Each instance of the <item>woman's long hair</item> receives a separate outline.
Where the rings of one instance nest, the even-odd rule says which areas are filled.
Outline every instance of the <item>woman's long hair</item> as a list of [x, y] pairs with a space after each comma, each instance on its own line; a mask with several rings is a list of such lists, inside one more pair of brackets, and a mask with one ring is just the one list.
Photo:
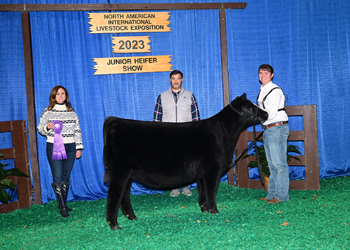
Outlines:
[[69, 101], [69, 96], [68, 92], [66, 88], [60, 85], [56, 85], [51, 91], [50, 96], [49, 94], [49, 99], [50, 105], [48, 106], [48, 110], [52, 110], [53, 106], [54, 107], [56, 103], [57, 105], [56, 96], [58, 91], [61, 87], [65, 92], [66, 98], [65, 103], [68, 110], [71, 111], [73, 110], [71, 103]]

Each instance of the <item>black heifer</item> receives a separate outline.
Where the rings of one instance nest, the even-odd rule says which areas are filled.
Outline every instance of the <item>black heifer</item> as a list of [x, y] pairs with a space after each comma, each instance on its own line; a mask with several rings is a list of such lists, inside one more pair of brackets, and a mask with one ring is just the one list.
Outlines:
[[220, 177], [229, 170], [229, 166], [231, 162], [236, 143], [241, 132], [249, 126], [267, 119], [268, 114], [248, 100], [244, 94], [233, 101], [217, 114], [210, 118], [195, 122], [179, 123], [163, 123], [131, 120], [112, 117], [105, 118], [104, 127], [104, 154], [105, 174], [104, 181], [109, 183], [106, 219], [113, 230], [121, 228], [117, 221], [119, 207], [121, 207], [123, 214], [131, 220], [136, 219], [130, 200], [130, 189], [133, 180], [151, 187], [164, 189], [178, 187], [196, 181], [198, 190], [198, 202], [203, 212], [219, 213], [216, 206], [216, 193]]

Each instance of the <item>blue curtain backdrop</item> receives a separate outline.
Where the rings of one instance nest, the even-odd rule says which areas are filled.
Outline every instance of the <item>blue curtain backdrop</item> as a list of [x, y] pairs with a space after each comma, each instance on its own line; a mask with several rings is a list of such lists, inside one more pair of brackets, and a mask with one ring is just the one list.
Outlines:
[[[219, 15], [219, 10], [179, 10], [170, 12], [170, 32], [159, 33], [107, 34], [89, 34], [88, 12], [34, 12], [30, 14], [31, 21], [36, 114], [38, 123], [43, 109], [49, 105], [48, 96], [53, 86], [60, 84], [67, 88], [74, 108], [79, 116], [82, 128], [84, 148], [83, 155], [74, 165], [68, 200], [88, 200], [105, 198], [108, 188], [102, 181], [104, 170], [102, 155], [103, 149], [102, 127], [104, 119], [109, 115], [138, 120], [152, 120], [154, 107], [157, 96], [169, 87], [169, 72], [102, 75], [94, 76], [92, 58], [113, 57], [111, 40], [113, 36], [150, 35], [151, 53], [120, 54], [116, 56], [171, 55], [172, 69], [180, 69], [184, 74], [184, 87], [194, 93], [197, 99], [202, 119], [212, 116], [223, 108]], [[320, 179], [350, 174], [350, 154], [346, 147], [350, 132], [349, 126], [346, 122], [350, 115], [347, 98], [349, 94], [350, 56], [350, 1], [292, 1], [250, 0], [244, 10], [226, 10], [230, 89], [230, 100], [244, 93], [254, 102], [260, 87], [257, 70], [262, 63], [270, 63], [275, 69], [274, 82], [282, 87], [288, 96], [287, 105], [317, 105], [318, 135]], [[27, 120], [26, 98], [21, 17], [20, 12], [0, 12], [0, 69], [2, 110], [0, 121], [17, 120]], [[38, 145], [42, 198], [45, 203], [55, 198], [51, 186], [52, 178], [45, 151], [46, 139], [38, 134]], [[156, 193], [134, 182], [132, 194]], [[2, 148], [11, 147], [10, 134], [0, 134]], [[136, 3], [136, 1], [74, 1], [74, 3]], [[293, 117], [290, 123], [291, 129], [302, 129], [302, 120]], [[303, 171], [293, 167], [290, 175], [294, 179], [303, 178]], [[66, 3], [66, 1], [25, 1], [25, 3]], [[156, 1], [160, 3], [180, 3], [184, 1]], [[8, 1], [3, 3], [24, 3], [24, 1]], [[226, 1], [190, 1], [195, 2], [230, 2]], [[152, 1], [137, 1], [138, 4]], [[256, 178], [252, 170], [251, 177]]]

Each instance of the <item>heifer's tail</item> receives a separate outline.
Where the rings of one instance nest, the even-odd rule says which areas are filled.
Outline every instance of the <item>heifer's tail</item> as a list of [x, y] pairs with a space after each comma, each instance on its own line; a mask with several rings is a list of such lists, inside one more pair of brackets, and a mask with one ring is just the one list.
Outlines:
[[105, 171], [103, 179], [104, 184], [105, 183], [109, 183], [110, 179], [109, 174], [109, 170], [107, 165], [106, 148], [106, 143], [108, 131], [108, 127], [109, 121], [112, 117], [107, 117], [104, 122], [103, 128], [104, 144], [103, 157], [104, 161]]

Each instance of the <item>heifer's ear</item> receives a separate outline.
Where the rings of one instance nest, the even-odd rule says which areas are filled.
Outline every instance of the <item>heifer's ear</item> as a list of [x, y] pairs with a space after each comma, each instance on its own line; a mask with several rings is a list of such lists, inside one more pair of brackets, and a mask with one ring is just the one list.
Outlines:
[[244, 93], [241, 97], [245, 99], [246, 99], [246, 93]]

